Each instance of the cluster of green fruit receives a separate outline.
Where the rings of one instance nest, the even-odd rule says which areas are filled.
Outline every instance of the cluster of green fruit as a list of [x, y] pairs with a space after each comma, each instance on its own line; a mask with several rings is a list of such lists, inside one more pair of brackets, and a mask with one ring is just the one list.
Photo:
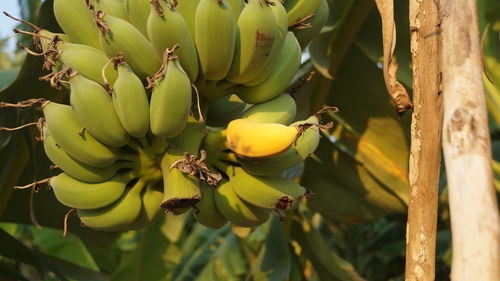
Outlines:
[[[50, 185], [60, 203], [76, 209], [82, 224], [100, 230], [126, 230], [143, 228], [165, 211], [175, 215], [191, 210], [198, 221], [208, 227], [219, 228], [229, 221], [235, 225], [251, 227], [265, 223], [273, 211], [281, 214], [295, 207], [298, 201], [309, 192], [295, 181], [281, 177], [284, 171], [303, 162], [318, 147], [321, 126], [317, 115], [295, 123], [296, 105], [292, 96], [283, 93], [299, 69], [301, 57], [301, 47], [318, 34], [328, 15], [327, 0], [272, 0], [54, 0], [54, 14], [65, 34], [58, 34], [36, 28], [33, 34], [45, 57], [45, 67], [52, 72], [45, 77], [55, 87], [64, 86], [70, 89], [70, 106], [44, 100], [42, 107], [45, 118], [43, 137], [46, 155], [64, 172], [50, 179]], [[202, 97], [193, 106], [193, 93]]]

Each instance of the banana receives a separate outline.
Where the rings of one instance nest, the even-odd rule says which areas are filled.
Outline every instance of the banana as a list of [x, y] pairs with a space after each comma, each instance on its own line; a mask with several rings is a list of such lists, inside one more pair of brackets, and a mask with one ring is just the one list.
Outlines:
[[150, 123], [153, 134], [160, 137], [171, 138], [179, 135], [186, 125], [191, 107], [192, 97], [191, 83], [187, 75], [182, 68], [176, 56], [167, 50], [164, 59], [163, 66], [158, 78], [155, 82], [150, 104]]
[[155, 5], [151, 5], [151, 11], [149, 16], [147, 25], [148, 35], [153, 45], [158, 53], [163, 53], [167, 48], [171, 48], [177, 44], [181, 47], [176, 52], [176, 54], [182, 67], [188, 75], [191, 82], [195, 81], [198, 75], [199, 70], [198, 59], [196, 48], [194, 41], [190, 34], [189, 28], [181, 14], [169, 4], [167, 4], [161, 0], [152, 0]]
[[[76, 71], [81, 75], [91, 80], [94, 80], [102, 85], [106, 84], [102, 76], [102, 70], [109, 60], [105, 53], [99, 49], [87, 45], [71, 43], [66, 43], [59, 45], [58, 49], [60, 50], [60, 60], [63, 64]], [[106, 66], [105, 73], [106, 77], [110, 83], [114, 83], [117, 77], [117, 72], [114, 70], [112, 65]]]
[[69, 79], [71, 90], [70, 101], [76, 115], [82, 124], [92, 135], [105, 144], [112, 147], [123, 147], [129, 140], [129, 136], [123, 127], [115, 111], [112, 99], [105, 89], [99, 84], [82, 76], [77, 74]]
[[207, 123], [209, 126], [222, 127], [226, 127], [228, 123], [232, 120], [236, 119], [241, 118], [242, 113], [250, 106], [243, 102], [235, 95], [227, 95], [223, 97], [215, 100], [209, 104], [207, 115]]
[[120, 63], [117, 67], [118, 73], [118, 77], [113, 85], [113, 90], [112, 99], [116, 113], [124, 129], [133, 137], [141, 138], [145, 136], [149, 129], [149, 103], [146, 91], [141, 81], [126, 63]]
[[255, 79], [263, 69], [269, 59], [270, 53], [275, 40], [277, 23], [273, 12], [267, 0], [250, 0], [241, 13], [238, 21], [239, 35], [239, 41], [234, 60], [226, 79], [234, 83], [244, 83]]
[[124, 20], [129, 20], [128, 16], [125, 10], [124, 2], [121, 0], [94, 0], [95, 11], [96, 10], [100, 10], [106, 13], [115, 17], [120, 18]]
[[157, 219], [163, 214], [163, 210], [160, 206], [163, 197], [163, 193], [152, 185], [148, 185], [142, 193], [141, 197], [142, 203], [142, 208], [140, 213], [136, 220], [131, 224], [128, 228], [132, 230], [136, 230], [143, 229]]
[[77, 209], [77, 213], [82, 223], [86, 226], [97, 230], [108, 231], [120, 231], [127, 230], [140, 214], [142, 207], [141, 192], [147, 183], [140, 179], [139, 178], [132, 188], [128, 188], [122, 196], [118, 200], [111, 204], [102, 208], [96, 209]]
[[228, 175], [234, 192], [236, 193], [238, 197], [251, 204], [263, 208], [280, 211], [284, 211], [296, 207], [296, 203], [306, 194], [306, 189], [292, 180], [285, 179], [277, 176], [270, 176], [266, 177], [262, 176], [254, 176], [249, 174], [239, 167], [234, 167]]
[[195, 22], [195, 41], [199, 56], [201, 76], [206, 80], [220, 80], [224, 78], [230, 69], [235, 48], [236, 25], [232, 10], [226, 0], [201, 0], [196, 11]]
[[48, 102], [43, 105], [42, 109], [46, 120], [46, 125], [55, 142], [72, 157], [88, 165], [96, 167], [107, 167], [112, 165], [118, 158], [118, 151], [103, 144], [96, 139], [86, 130], [82, 130], [82, 126], [77, 117], [70, 106], [52, 102]]
[[93, 20], [92, 12], [83, 0], [54, 0], [53, 7], [55, 17], [59, 25], [67, 36], [71, 39], [71, 42], [88, 45], [96, 48], [100, 48], [98, 32], [98, 28]]
[[128, 18], [133, 25], [145, 36], [147, 36], [147, 22], [150, 12], [150, 4], [149, 0], [124, 0], [124, 5], [125, 11], [128, 16]]
[[55, 36], [57, 36], [65, 43], [71, 43], [71, 41], [67, 35], [63, 33], [53, 33], [47, 30], [43, 29], [42, 29], [36, 33], [39, 35], [39, 36], [42, 49], [43, 52], [45, 53], [52, 42]]
[[[119, 53], [123, 53], [124, 58], [130, 65], [136, 74], [142, 79], [155, 73], [159, 68], [161, 63], [160, 57], [152, 45], [144, 35], [140, 31], [127, 21], [103, 13], [96, 12], [96, 20], [99, 24], [100, 28], [99, 37], [101, 46], [108, 57], [114, 57]], [[148, 16], [149, 14], [149, 5], [148, 8]], [[144, 0], [143, 2], [148, 2]]]
[[228, 180], [220, 184], [215, 190], [214, 195], [214, 199], [217, 207], [225, 218], [226, 218], [233, 224], [244, 227], [255, 227], [262, 224], [268, 220], [270, 216], [270, 210], [257, 207], [244, 202], [235, 193], [232, 185]]
[[245, 5], [245, 0], [227, 0], [228, 3], [231, 7], [233, 13], [234, 19], [235, 17], [235, 22], [237, 22], [242, 11]]
[[[185, 211], [190, 207], [199, 202], [201, 198], [201, 191], [199, 185], [199, 180], [193, 175], [186, 170], [181, 171], [181, 167], [177, 164], [182, 164], [182, 160], [185, 159], [184, 153], [188, 153], [191, 155], [198, 155], [198, 151], [204, 136], [203, 127], [200, 123], [189, 122], [182, 134], [171, 140], [172, 144], [177, 149], [169, 149], [162, 158], [160, 166], [163, 174], [164, 190], [164, 195], [161, 206], [166, 209], [168, 213], [179, 214]], [[190, 163], [186, 163], [185, 168], [189, 168]]]
[[[269, 158], [256, 160], [238, 159], [238, 161], [247, 172], [256, 175], [262, 176], [279, 175], [284, 171], [301, 163], [317, 149], [320, 141], [320, 137], [319, 128], [315, 126], [311, 126], [305, 130], [303, 134], [298, 138], [295, 144], [285, 152]], [[318, 124], [318, 118], [314, 116], [306, 120], [297, 122], [290, 126], [294, 126], [307, 123], [310, 124]]]
[[176, 2], [177, 4], [176, 9], [180, 12], [189, 28], [191, 37], [192, 37], [194, 43], [195, 39], [195, 17], [197, 8], [199, 4], [200, 0], [169, 0], [170, 3]]
[[314, 13], [320, 4], [322, 0], [286, 0], [284, 5], [288, 13], [288, 26], [293, 25], [302, 20], [308, 16]]
[[128, 173], [124, 174], [118, 174], [109, 180], [99, 183], [89, 183], [83, 182], [71, 177], [65, 173], [62, 173], [50, 179], [50, 184], [58, 201], [71, 208], [86, 209], [95, 209], [107, 206], [118, 200], [124, 192], [127, 184], [131, 179], [131, 177]]
[[267, 61], [264, 67], [260, 72], [257, 77], [248, 82], [244, 83], [245, 86], [250, 87], [260, 84], [264, 81], [271, 75], [280, 59], [280, 55], [282, 51], [288, 31], [288, 19], [287, 12], [282, 3], [279, 0], [274, 2], [276, 4], [271, 7], [277, 23], [275, 39]]
[[196, 209], [193, 208], [193, 214], [197, 221], [203, 225], [213, 229], [218, 229], [222, 227], [227, 223], [227, 219], [222, 214], [218, 208], [215, 203], [214, 194], [215, 193], [214, 188], [205, 183], [201, 183], [200, 186], [202, 194], [202, 199], [195, 205]]
[[329, 17], [330, 9], [327, 0], [322, 0], [320, 4], [316, 10], [315, 10], [313, 18], [304, 22], [306, 24], [310, 24], [311, 27], [306, 28], [294, 29], [293, 32], [303, 50], [307, 46], [310, 41], [317, 37], [326, 23]]
[[68, 175], [81, 181], [93, 183], [102, 182], [107, 180], [114, 176], [119, 169], [128, 167], [127, 165], [122, 163], [121, 164], [115, 163], [108, 167], [103, 167], [99, 168], [88, 165], [77, 160], [68, 155], [61, 147], [59, 147], [50, 134], [49, 130], [44, 127], [44, 151], [50, 160]]
[[293, 145], [299, 135], [300, 135], [298, 127], [288, 127], [284, 125], [275, 123], [259, 123], [244, 119], [237, 119], [230, 122], [227, 128], [226, 138], [228, 146], [236, 155], [242, 158], [260, 159], [274, 156], [283, 152]]
[[273, 98], [284, 92], [289, 85], [290, 82], [296, 74], [300, 67], [301, 59], [301, 49], [299, 44], [292, 32], [288, 32], [287, 36], [278, 62], [273, 69], [272, 73], [265, 81], [258, 85], [253, 87], [243, 87], [245, 86], [238, 87], [235, 91], [240, 98], [247, 103], [255, 104], [264, 102]]
[[293, 122], [296, 114], [297, 109], [295, 101], [289, 94], [283, 94], [273, 99], [260, 104], [256, 104], [250, 107], [242, 114], [241, 118], [244, 119], [259, 123], [278, 123], [288, 125]]

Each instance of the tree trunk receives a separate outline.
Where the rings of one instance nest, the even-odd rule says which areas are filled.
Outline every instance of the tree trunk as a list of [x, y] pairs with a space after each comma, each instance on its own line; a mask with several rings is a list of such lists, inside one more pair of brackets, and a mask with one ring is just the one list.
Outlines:
[[410, 9], [409, 13], [413, 70], [413, 98], [414, 110], [412, 116], [410, 161], [409, 168], [410, 196], [408, 214], [405, 281], [418, 280], [433, 281], [435, 277], [435, 254], [438, 196], [438, 185], [440, 166], [442, 109], [442, 99], [440, 93], [440, 35], [436, 30], [439, 23], [439, 12], [436, 3], [432, 0], [410, 0]]
[[500, 281], [500, 221], [493, 183], [490, 135], [488, 130], [486, 106], [481, 75], [483, 70], [482, 66], [479, 33], [477, 23], [476, 0], [440, 0], [441, 26], [442, 34], [441, 38], [442, 54], [441, 58], [443, 82], [443, 104], [444, 108], [443, 131], [443, 146], [448, 182], [450, 211], [451, 217], [453, 258], [451, 279], [455, 281], [465, 280]]

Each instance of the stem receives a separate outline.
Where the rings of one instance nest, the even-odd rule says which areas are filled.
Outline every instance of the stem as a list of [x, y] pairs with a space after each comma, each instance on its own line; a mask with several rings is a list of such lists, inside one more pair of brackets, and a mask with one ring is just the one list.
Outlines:
[[493, 281], [500, 280], [500, 217], [493, 183], [491, 145], [487, 119], [487, 111], [481, 74], [483, 69], [481, 56], [480, 39], [477, 23], [477, 14], [476, 1], [470, 0], [444, 1], [440, 0], [440, 11], [443, 15], [441, 23], [442, 34], [441, 39], [442, 50], [441, 54], [444, 116], [443, 121], [443, 147], [448, 183], [451, 224], [453, 238], [452, 242], [453, 258], [451, 277], [453, 281], [472, 280]]
[[435, 277], [435, 262], [438, 203], [438, 186], [440, 166], [441, 141], [442, 99], [440, 93], [440, 66], [439, 61], [440, 49], [439, 36], [425, 36], [435, 32], [440, 20], [438, 7], [433, 0], [410, 0], [410, 20], [411, 46], [413, 66], [413, 92], [414, 110], [412, 114], [411, 139], [409, 170], [410, 195], [408, 210], [406, 260], [405, 280], [412, 280], [433, 281]]

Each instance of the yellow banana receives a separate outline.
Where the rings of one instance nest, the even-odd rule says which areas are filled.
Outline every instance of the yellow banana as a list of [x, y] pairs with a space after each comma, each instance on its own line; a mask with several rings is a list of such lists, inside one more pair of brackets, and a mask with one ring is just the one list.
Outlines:
[[130, 21], [144, 36], [147, 36], [147, 21], [149, 16], [150, 10], [150, 4], [149, 0], [124, 0], [124, 7]]
[[59, 25], [67, 36], [75, 43], [84, 44], [97, 48], [100, 48], [98, 30], [93, 18], [92, 12], [83, 0], [54, 0], [53, 8], [55, 17]]
[[269, 58], [273, 44], [275, 40], [277, 23], [270, 5], [267, 0], [250, 0], [241, 13], [238, 21], [239, 35], [239, 40], [238, 44], [239, 48], [236, 48], [235, 57], [226, 79], [234, 83], [244, 83], [255, 79], [262, 70]]
[[284, 7], [279, 0], [274, 2], [276, 4], [271, 7], [277, 23], [276, 28], [276, 33], [274, 42], [267, 61], [264, 67], [256, 77], [250, 81], [244, 83], [244, 85], [249, 87], [254, 86], [260, 84], [264, 81], [271, 75], [279, 61], [281, 52], [287, 36], [288, 30], [288, 21], [287, 12]]
[[43, 105], [43, 111], [46, 121], [46, 125], [55, 142], [72, 157], [88, 165], [96, 167], [107, 167], [112, 165], [118, 158], [118, 151], [103, 144], [96, 139], [88, 132], [82, 129], [83, 127], [70, 106], [52, 102], [48, 102]]
[[279, 211], [285, 211], [292, 208], [295, 208], [297, 203], [306, 193], [306, 189], [292, 180], [285, 179], [277, 176], [254, 176], [248, 173], [239, 167], [233, 167], [228, 175], [234, 191], [238, 196], [238, 197], [251, 204], [262, 208], [271, 209]]
[[140, 213], [136, 220], [128, 228], [132, 230], [137, 230], [142, 229], [146, 227], [161, 216], [164, 213], [162, 208], [160, 206], [163, 197], [163, 193], [152, 185], [148, 185], [143, 191], [141, 196], [142, 202], [142, 208]]
[[107, 206], [118, 200], [124, 192], [127, 184], [131, 179], [130, 174], [119, 174], [106, 181], [99, 183], [86, 183], [73, 178], [64, 173], [62, 173], [50, 179], [50, 184], [58, 201], [67, 206], [72, 208], [85, 209], [95, 209]]
[[234, 18], [231, 8], [226, 0], [201, 0], [196, 11], [195, 24], [195, 38], [196, 46], [198, 51], [202, 78], [206, 80], [220, 80], [224, 78], [230, 69], [235, 47], [236, 24]]
[[142, 209], [141, 192], [146, 184], [143, 180], [139, 179], [132, 188], [128, 188], [117, 201], [105, 207], [97, 209], [77, 209], [77, 213], [82, 223], [86, 226], [97, 230], [108, 231], [119, 231], [128, 230], [129, 226], [134, 222], [139, 215]]
[[321, 0], [321, 2], [317, 9], [314, 12], [314, 17], [304, 22], [306, 24], [310, 24], [310, 27], [306, 28], [294, 29], [293, 31], [303, 50], [307, 46], [310, 41], [317, 37], [326, 23], [329, 17], [330, 9], [327, 0]]
[[44, 129], [44, 150], [49, 159], [63, 171], [70, 176], [81, 181], [93, 183], [106, 181], [107, 180], [114, 176], [119, 169], [127, 167], [127, 164], [117, 162], [108, 167], [101, 167], [99, 168], [88, 165], [75, 159], [70, 156], [60, 147], [57, 144], [52, 137], [47, 129]]
[[288, 13], [288, 25], [292, 25], [297, 23], [316, 11], [322, 0], [286, 0], [284, 5]]
[[[247, 172], [256, 175], [264, 176], [277, 175], [281, 174], [284, 171], [301, 163], [315, 151], [319, 144], [320, 138], [319, 128], [315, 126], [311, 126], [305, 130], [301, 136], [297, 140], [295, 144], [285, 152], [269, 158], [253, 160], [245, 159], [238, 159], [238, 161]], [[297, 122], [291, 125], [292, 126], [303, 124], [318, 124], [318, 118], [314, 116], [306, 120]]]
[[94, 0], [95, 11], [96, 10], [100, 10], [105, 12], [105, 13], [124, 20], [129, 20], [128, 16], [125, 10], [124, 2], [121, 0]]
[[175, 1], [177, 4], [176, 9], [180, 12], [184, 19], [190, 31], [190, 34], [194, 43], [195, 37], [195, 17], [197, 8], [200, 1], [201, 0], [168, 0], [171, 4]]
[[123, 147], [129, 140], [129, 136], [123, 127], [118, 117], [114, 108], [113, 101], [108, 92], [99, 84], [82, 76], [77, 74], [69, 79], [71, 90], [70, 101], [76, 115], [82, 124], [92, 135], [105, 144], [114, 147]]
[[171, 140], [172, 145], [177, 149], [170, 149], [166, 152], [161, 161], [161, 169], [163, 174], [164, 190], [164, 195], [161, 206], [166, 209], [168, 213], [178, 214], [184, 212], [189, 208], [200, 201], [201, 197], [201, 191], [199, 185], [199, 179], [190, 173], [190, 163], [180, 162], [187, 157], [183, 153], [187, 153], [198, 156], [198, 151], [204, 136], [203, 127], [200, 123], [189, 122], [182, 134]]
[[165, 51], [164, 68], [160, 74], [161, 75], [155, 82], [154, 89], [151, 97], [150, 108], [150, 123], [153, 134], [160, 137], [171, 138], [179, 135], [186, 125], [191, 107], [192, 97], [191, 82], [179, 63], [177, 57], [172, 53]]
[[112, 100], [118, 117], [125, 130], [133, 137], [141, 138], [145, 136], [149, 129], [149, 103], [146, 91], [141, 81], [126, 63], [121, 63], [117, 66], [118, 74], [118, 78], [113, 85], [113, 89]]
[[275, 123], [259, 123], [244, 119], [237, 119], [230, 122], [227, 128], [226, 140], [229, 148], [238, 156], [244, 158], [250, 158], [255, 159], [271, 157], [285, 151], [293, 145], [299, 135], [299, 129], [296, 127], [288, 127], [284, 125]]
[[245, 0], [227, 0], [228, 3], [231, 7], [236, 24], [242, 11], [245, 5]]
[[255, 104], [264, 102], [273, 98], [284, 92], [300, 67], [301, 57], [301, 49], [299, 44], [292, 32], [288, 32], [287, 36], [279, 58], [278, 62], [273, 69], [272, 73], [265, 81], [258, 85], [253, 87], [238, 87], [235, 91], [241, 99], [247, 103]]
[[148, 35], [153, 45], [158, 53], [163, 53], [166, 49], [174, 47], [177, 44], [181, 47], [176, 50], [176, 54], [182, 67], [188, 75], [191, 82], [195, 81], [198, 75], [199, 69], [197, 52], [193, 39], [190, 34], [189, 28], [181, 14], [169, 4], [166, 3], [161, 0], [153, 0], [157, 5], [151, 5], [151, 10], [147, 25]]
[[235, 95], [227, 95], [223, 97], [215, 100], [209, 104], [207, 115], [207, 123], [209, 126], [220, 127], [226, 127], [228, 123], [232, 120], [236, 119], [241, 118], [242, 112], [250, 106], [243, 102]]
[[96, 12], [96, 21], [100, 23], [100, 28], [99, 37], [101, 46], [105, 53], [110, 57], [114, 57], [119, 53], [123, 53], [124, 58], [130, 65], [136, 74], [142, 79], [148, 76], [152, 76], [159, 68], [161, 64], [160, 57], [149, 41], [140, 31], [127, 21], [105, 14]]
[[270, 216], [270, 210], [265, 209], [248, 204], [241, 200], [234, 191], [232, 184], [228, 181], [224, 181], [215, 189], [214, 196], [216, 205], [224, 217], [225, 217], [233, 224], [244, 227], [255, 227], [262, 224], [268, 220]]
[[262, 103], [253, 105], [243, 112], [241, 118], [244, 119], [259, 123], [277, 123], [281, 124], [288, 125], [293, 122], [297, 110], [295, 101], [289, 94], [283, 94], [273, 99]]
[[[89, 79], [104, 85], [104, 81], [102, 75], [102, 70], [109, 60], [105, 53], [99, 49], [87, 45], [70, 43], [60, 44], [58, 48], [60, 51], [60, 59], [63, 64], [76, 71], [81, 75]], [[117, 72], [114, 70], [112, 65], [108, 65], [104, 71], [109, 83], [114, 83], [117, 77]]]
[[215, 193], [214, 188], [205, 183], [201, 183], [200, 186], [202, 194], [202, 199], [195, 205], [196, 209], [193, 208], [193, 214], [197, 221], [203, 225], [213, 229], [219, 229], [227, 223], [227, 220], [222, 214], [215, 203], [214, 194]]

